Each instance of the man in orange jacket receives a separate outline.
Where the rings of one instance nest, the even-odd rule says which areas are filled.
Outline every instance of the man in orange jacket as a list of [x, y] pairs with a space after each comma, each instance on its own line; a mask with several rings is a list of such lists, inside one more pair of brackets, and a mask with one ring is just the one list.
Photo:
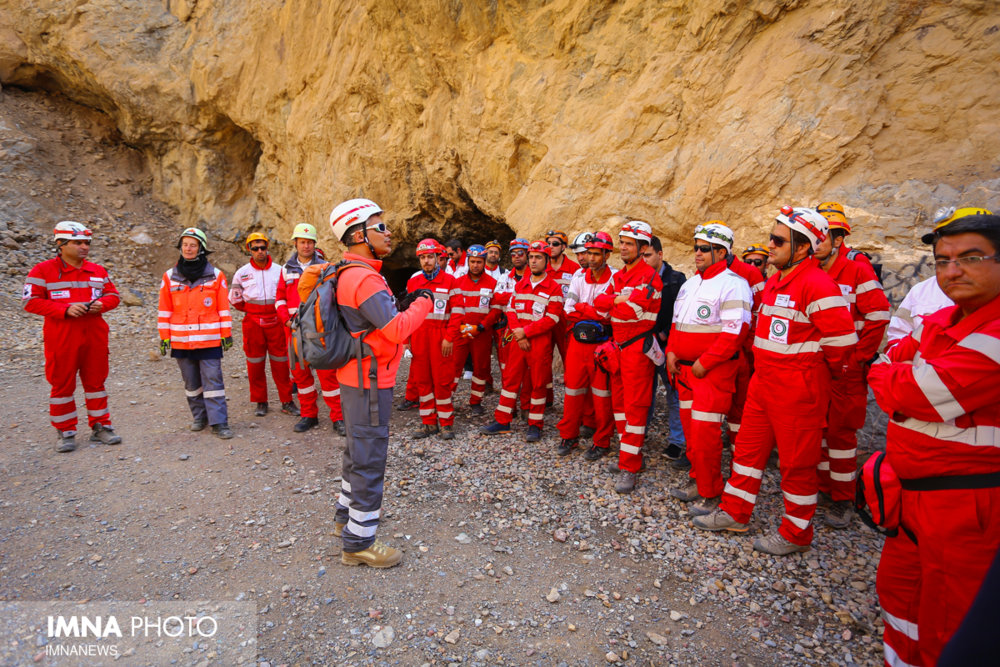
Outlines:
[[92, 442], [114, 445], [121, 443], [121, 437], [114, 433], [109, 414], [105, 383], [109, 370], [108, 326], [101, 314], [119, 306], [119, 294], [104, 268], [87, 260], [91, 246], [92, 232], [78, 221], [62, 221], [55, 226], [54, 236], [57, 246], [57, 256], [34, 266], [29, 273], [23, 289], [23, 307], [28, 312], [45, 317], [43, 332], [46, 378], [51, 387], [49, 403], [50, 421], [58, 433], [57, 452], [69, 452], [75, 449], [77, 415], [74, 395], [78, 373], [84, 390]]
[[391, 251], [391, 234], [382, 218], [382, 209], [369, 199], [353, 199], [341, 203], [331, 211], [330, 222], [334, 235], [348, 248], [343, 259], [361, 264], [343, 269], [338, 278], [337, 302], [351, 335], [357, 338], [363, 336], [367, 352], [361, 361], [353, 360], [337, 371], [347, 435], [343, 458], [341, 492], [337, 502], [334, 534], [343, 538], [341, 563], [347, 565], [365, 564], [379, 568], [391, 567], [401, 562], [402, 552], [375, 539], [381, 513], [393, 390], [405, 342], [422, 323], [434, 305], [428, 292], [419, 292], [408, 309], [398, 312], [387, 282], [379, 272], [383, 263], [378, 259]]

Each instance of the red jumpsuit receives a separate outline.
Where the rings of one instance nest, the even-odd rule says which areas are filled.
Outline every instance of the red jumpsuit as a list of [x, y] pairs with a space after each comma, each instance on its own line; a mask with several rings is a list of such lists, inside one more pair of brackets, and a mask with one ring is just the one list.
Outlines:
[[457, 280], [452, 305], [452, 313], [457, 316], [455, 323], [456, 328], [462, 325], [479, 325], [484, 328], [472, 338], [460, 337], [457, 330], [452, 332], [455, 343], [453, 354], [453, 365], [455, 376], [452, 385], [452, 392], [457, 385], [467, 358], [471, 353], [473, 366], [473, 375], [470, 392], [470, 405], [481, 405], [490, 370], [493, 335], [493, 327], [500, 314], [500, 309], [493, 307], [494, 291], [497, 283], [495, 279], [485, 273], [480, 276], [478, 281], [473, 280], [470, 274], [467, 273]]
[[[621, 412], [616, 412], [615, 419], [620, 423], [619, 431], [621, 437], [619, 464], [621, 470], [638, 473], [642, 463], [642, 448], [651, 398], [654, 367], [652, 362], [643, 352], [643, 339], [621, 349], [619, 370], [611, 377], [614, 404], [623, 406]], [[639, 257], [633, 265], [614, 273], [612, 290], [595, 298], [594, 305], [598, 312], [610, 317], [614, 341], [619, 344], [653, 328], [659, 311], [663, 284], [658, 272]], [[613, 303], [620, 294], [628, 298], [620, 304]]]
[[[579, 342], [572, 335], [572, 329], [579, 322], [585, 320], [596, 321], [610, 327], [610, 318], [597, 312], [593, 305], [595, 297], [612, 287], [613, 268], [605, 266], [600, 276], [595, 278], [592, 270], [580, 271], [573, 279], [567, 294], [564, 311], [568, 326], [568, 351], [565, 360], [564, 382], [565, 386], [564, 413], [558, 425], [561, 439], [573, 440], [579, 437], [581, 424], [585, 422], [585, 414], [592, 413], [595, 426], [593, 442], [596, 447], [606, 448], [610, 446], [610, 439], [614, 425], [610, 379], [607, 374], [597, 367], [594, 356], [595, 344]], [[587, 402], [591, 403], [590, 410], [586, 409]]]
[[59, 256], [35, 265], [30, 271], [23, 287], [23, 307], [28, 312], [44, 316], [43, 334], [46, 378], [51, 387], [49, 403], [50, 420], [53, 427], [63, 433], [76, 433], [77, 415], [74, 396], [77, 373], [83, 386], [89, 426], [102, 425], [111, 427], [105, 383], [109, 370], [108, 326], [100, 314], [90, 314], [75, 318], [65, 316], [70, 305], [77, 303], [87, 304], [98, 299], [103, 305], [102, 313], [112, 310], [120, 303], [119, 294], [104, 268], [86, 260], [79, 269], [72, 267]]
[[457, 330], [457, 314], [453, 313], [454, 277], [440, 269], [436, 269], [429, 279], [422, 271], [409, 279], [406, 291], [412, 292], [418, 289], [426, 289], [433, 292], [433, 306], [423, 323], [412, 335], [410, 341], [411, 360], [410, 373], [416, 384], [420, 403], [419, 411], [423, 424], [447, 426], [454, 424], [454, 408], [452, 402], [453, 358], [444, 358], [441, 348], [442, 340], [454, 341]]
[[266, 266], [258, 267], [252, 262], [243, 266], [234, 274], [230, 294], [230, 306], [246, 313], [242, 323], [243, 347], [247, 360], [248, 377], [250, 388], [250, 402], [255, 403], [266, 403], [268, 399], [266, 374], [264, 364], [265, 358], [270, 357], [271, 374], [277, 388], [280, 402], [285, 403], [292, 401], [291, 385], [287, 352], [286, 328], [279, 319], [275, 304], [277, 288], [281, 278], [281, 269], [269, 256]]
[[531, 393], [528, 414], [528, 424], [542, 428], [546, 398], [546, 385], [552, 374], [552, 338], [551, 331], [558, 321], [563, 302], [562, 292], [558, 284], [546, 275], [537, 283], [532, 282], [533, 276], [529, 273], [516, 284], [506, 311], [510, 331], [523, 328], [531, 349], [524, 351], [515, 339], [507, 344], [507, 359], [499, 403], [495, 413], [495, 419], [498, 423], [507, 424], [511, 422], [516, 400], [523, 381], [530, 376]]
[[821, 443], [830, 395], [830, 374], [842, 375], [853, 354], [857, 339], [852, 318], [839, 288], [811, 256], [796, 266], [783, 279], [779, 271], [769, 278], [762, 293], [762, 304], [757, 317], [754, 347], [755, 372], [751, 379], [742, 424], [733, 454], [732, 475], [725, 487], [721, 508], [740, 523], [747, 523], [752, 513], [768, 458], [776, 442], [781, 465], [781, 486], [786, 510], [778, 531], [787, 540], [798, 545], [810, 545], [813, 532], [811, 521], [815, 511], [818, 491], [817, 467], [821, 456]]
[[[548, 275], [561, 287], [563, 299], [567, 297], [573, 275], [581, 268], [579, 264], [567, 257], [564, 253], [561, 257], [561, 265], [556, 269], [550, 260], [547, 270]], [[565, 368], [569, 334], [566, 313], [562, 312], [560, 316], [560, 321], [553, 330], [553, 343], [558, 349]], [[547, 400], [550, 404], [554, 399], [551, 378], [547, 386]]]
[[[887, 432], [886, 458], [902, 481], [1000, 473], [1000, 296], [964, 318], [957, 305], [925, 316], [921, 327], [892, 347], [887, 354], [892, 363], [875, 363], [867, 377], [880, 407], [891, 417]], [[877, 589], [885, 620], [885, 660], [892, 665], [895, 658], [910, 665], [933, 665], [966, 614], [1000, 545], [1000, 482], [994, 480], [990, 489], [983, 483], [966, 485], [973, 488], [902, 491], [902, 523], [915, 535], [916, 544], [903, 532], [885, 540], [878, 570]]]
[[[298, 284], [305, 267], [300, 264], [297, 253], [282, 267], [279, 282], [277, 286], [275, 304], [278, 317], [286, 327], [286, 338], [289, 342], [293, 332], [286, 326], [291, 318], [296, 315], [300, 304], [300, 296], [298, 292]], [[298, 389], [301, 417], [318, 418], [316, 388], [311, 369], [304, 364], [291, 366], [291, 376]], [[340, 399], [340, 388], [335, 369], [315, 369], [324, 400], [330, 412], [332, 422], [343, 421]], [[306, 266], [325, 263], [317, 253]]]
[[[512, 268], [497, 285], [495, 292], [494, 307], [498, 308], [501, 316], [506, 313], [512, 297], [515, 285], [529, 272], [525, 269], [519, 276]], [[497, 335], [497, 350], [498, 362], [501, 372], [501, 385], [503, 385], [503, 377], [510, 351], [510, 345], [517, 345], [509, 336], [505, 336], [509, 331], [509, 327], [505, 327]], [[531, 375], [525, 373], [520, 390], [520, 406], [523, 412], [528, 412], [531, 390]]]
[[[690, 477], [696, 481], [699, 495], [705, 498], [716, 498], [722, 494], [724, 483], [721, 468], [722, 453], [721, 422], [729, 410], [733, 398], [743, 344], [749, 336], [753, 295], [747, 281], [729, 269], [724, 261], [719, 261], [686, 281], [680, 290], [675, 302], [672, 328], [669, 337], [668, 350], [676, 355], [680, 372], [675, 379], [680, 403], [680, 413], [691, 466]], [[701, 379], [695, 377], [691, 368], [697, 360], [709, 372]]]
[[889, 303], [870, 264], [838, 256], [827, 273], [837, 283], [849, 305], [859, 339], [845, 377], [832, 382], [827, 428], [824, 435], [822, 457], [818, 468], [819, 474], [820, 490], [829, 494], [834, 501], [852, 501], [855, 497], [855, 480], [857, 468], [857, 430], [864, 426], [867, 410], [868, 387], [864, 376], [867, 365], [879, 348], [890, 317]]
[[[753, 359], [752, 355], [753, 335], [748, 335], [745, 339], [737, 372], [735, 390], [730, 410], [727, 415], [728, 431], [731, 445], [736, 441], [742, 418], [743, 410], [746, 400], [750, 378], [753, 372]], [[734, 256], [729, 263], [729, 267], [732, 271], [746, 280], [750, 286], [753, 296], [750, 331], [754, 331], [756, 313], [760, 305], [761, 294], [765, 281], [758, 268]]]

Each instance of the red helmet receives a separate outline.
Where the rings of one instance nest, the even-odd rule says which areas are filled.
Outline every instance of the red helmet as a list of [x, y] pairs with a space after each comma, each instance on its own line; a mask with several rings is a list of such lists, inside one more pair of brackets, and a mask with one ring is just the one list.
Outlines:
[[418, 257], [424, 254], [438, 254], [439, 252], [440, 244], [434, 238], [427, 238], [420, 241], [417, 245], [416, 250], [416, 254]]
[[545, 241], [539, 240], [530, 244], [527, 251], [529, 255], [532, 253], [544, 254], [547, 258], [551, 258], [551, 248]]
[[596, 249], [608, 251], [613, 251], [613, 241], [611, 237], [608, 233], [601, 231], [594, 234], [590, 240], [585, 243], [585, 248], [590, 249]]

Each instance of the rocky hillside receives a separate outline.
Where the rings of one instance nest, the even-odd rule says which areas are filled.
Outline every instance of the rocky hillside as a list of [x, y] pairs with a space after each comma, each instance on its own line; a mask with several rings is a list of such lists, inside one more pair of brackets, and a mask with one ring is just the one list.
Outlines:
[[535, 236], [548, 227], [611, 229], [621, 216], [645, 219], [678, 250], [687, 243], [692, 225], [712, 217], [727, 220], [740, 232], [740, 243], [759, 240], [780, 204], [843, 200], [858, 229], [855, 245], [878, 253], [891, 269], [918, 273], [916, 239], [937, 205], [964, 202], [1000, 207], [1000, 98], [1000, 19], [991, 0], [776, 0], [580, 2], [311, 1], [163, 0], [0, 0], [0, 81], [3, 85], [54, 90], [107, 114], [125, 142], [143, 151], [156, 197], [178, 209], [180, 224], [202, 224], [224, 240], [239, 241], [249, 229], [263, 229], [282, 240], [299, 220], [322, 222], [335, 202], [355, 194], [373, 198], [389, 210], [402, 247], [394, 261], [401, 266], [420, 235]]

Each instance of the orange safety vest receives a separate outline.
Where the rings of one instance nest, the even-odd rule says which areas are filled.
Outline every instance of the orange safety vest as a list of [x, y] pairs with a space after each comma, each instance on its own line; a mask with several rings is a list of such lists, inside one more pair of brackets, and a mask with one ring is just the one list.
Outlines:
[[174, 268], [164, 273], [159, 292], [158, 329], [161, 340], [169, 339], [173, 349], [196, 349], [219, 347], [222, 339], [231, 336], [231, 318], [229, 306], [227, 281], [223, 273], [208, 263], [202, 275], [192, 284]]

